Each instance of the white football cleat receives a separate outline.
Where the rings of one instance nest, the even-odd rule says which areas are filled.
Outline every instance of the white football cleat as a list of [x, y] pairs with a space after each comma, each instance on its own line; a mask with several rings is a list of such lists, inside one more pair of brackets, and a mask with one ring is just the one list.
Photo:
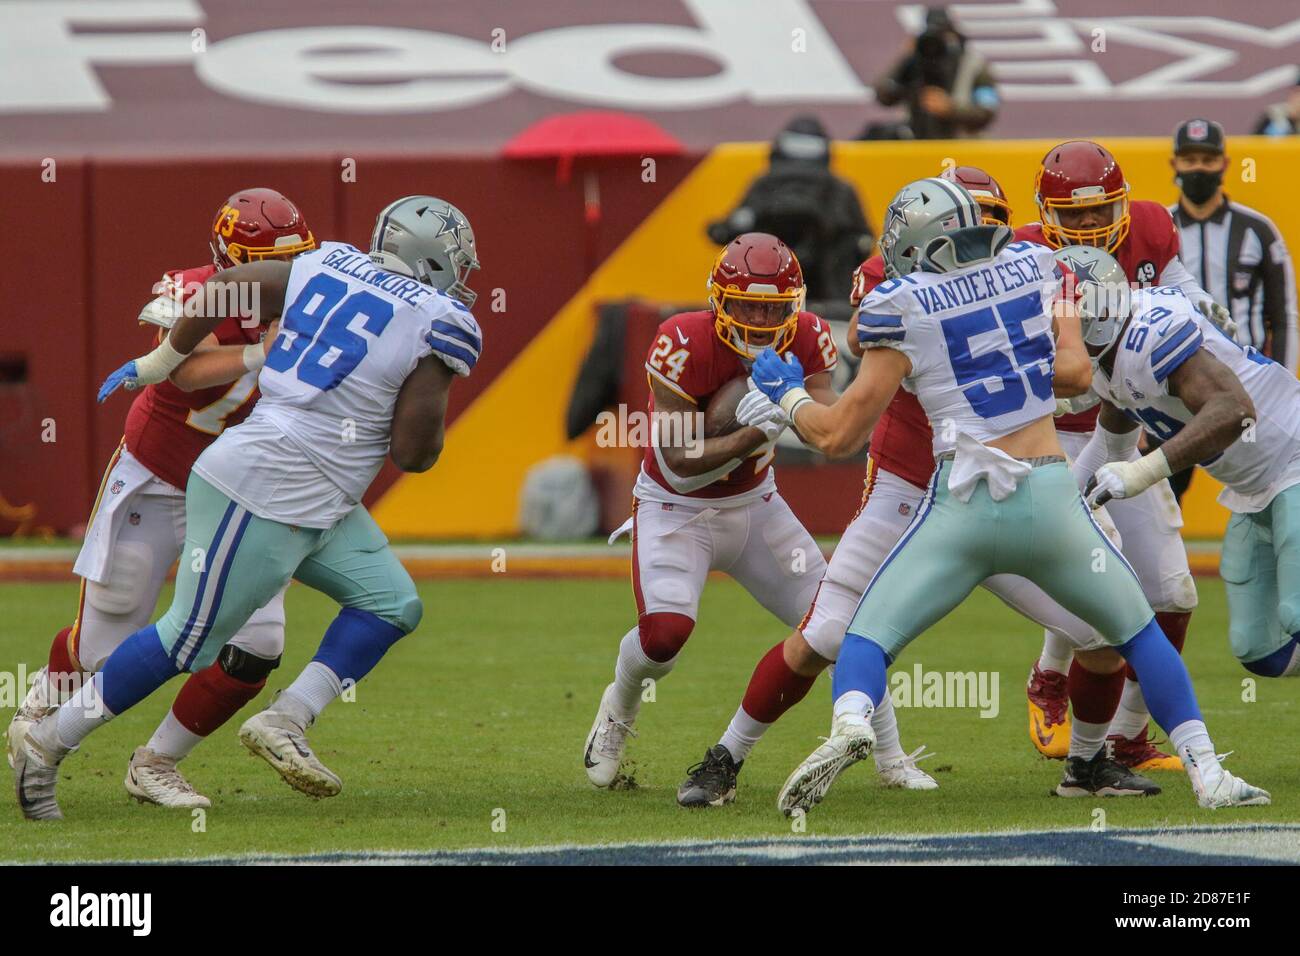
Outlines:
[[140, 802], [151, 803], [161, 806], [187, 809], [212, 807], [210, 799], [196, 790], [179, 770], [175, 759], [155, 752], [142, 745], [135, 750], [129, 762], [124, 784], [127, 791]]
[[831, 733], [824, 743], [799, 765], [786, 781], [778, 796], [777, 807], [784, 815], [789, 816], [796, 810], [808, 811], [822, 800], [839, 774], [849, 766], [869, 756], [877, 740], [868, 718], [858, 715], [845, 714], [833, 719]]
[[635, 717], [621, 718], [612, 711], [609, 702], [615, 686], [612, 682], [603, 693], [597, 715], [586, 741], [583, 762], [588, 776], [593, 785], [602, 788], [610, 787], [617, 775], [629, 735], [637, 736], [632, 727]]
[[239, 739], [250, 750], [267, 761], [291, 787], [312, 797], [321, 798], [338, 794], [342, 788], [341, 778], [324, 766], [314, 753], [305, 737], [305, 728], [290, 717], [273, 709], [268, 709], [249, 718], [240, 728]]
[[6, 743], [7, 758], [10, 768], [15, 768], [15, 756], [31, 726], [55, 709], [57, 705], [50, 698], [48, 683], [46, 678], [47, 668], [43, 666], [37, 673], [36, 678], [23, 701], [12, 718], [7, 728]]
[[16, 795], [24, 818], [35, 820], [59, 819], [63, 817], [56, 798], [56, 789], [59, 767], [63, 759], [73, 748], [64, 747], [58, 739], [55, 719], [50, 715], [31, 726], [14, 755], [14, 774]]
[[1203, 767], [1194, 760], [1184, 757], [1184, 762], [1199, 804], [1202, 808], [1213, 809], [1236, 806], [1258, 806], [1271, 804], [1271, 796], [1267, 791], [1254, 786], [1224, 770], [1217, 760]]
[[918, 761], [934, 756], [934, 753], [926, 753], [923, 745], [910, 754], [882, 761], [876, 766], [883, 787], [913, 790], [932, 790], [940, 788], [938, 782], [930, 775], [916, 766]]

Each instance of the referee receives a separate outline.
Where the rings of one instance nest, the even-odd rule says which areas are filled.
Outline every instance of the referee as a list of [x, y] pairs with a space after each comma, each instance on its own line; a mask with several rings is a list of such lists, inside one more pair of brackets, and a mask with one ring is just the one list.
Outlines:
[[1191, 118], [1176, 129], [1171, 163], [1180, 192], [1179, 201], [1168, 208], [1181, 238], [1181, 257], [1187, 269], [1214, 301], [1228, 309], [1238, 327], [1237, 341], [1254, 348], [1296, 373], [1297, 363], [1297, 311], [1294, 275], [1283, 238], [1271, 220], [1258, 211], [1229, 200], [1221, 187], [1228, 162], [1223, 129], [1217, 122]]

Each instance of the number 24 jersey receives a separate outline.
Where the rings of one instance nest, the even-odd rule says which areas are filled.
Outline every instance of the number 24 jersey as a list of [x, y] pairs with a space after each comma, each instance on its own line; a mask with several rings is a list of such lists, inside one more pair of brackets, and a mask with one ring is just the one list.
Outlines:
[[342, 243], [323, 243], [319, 249], [293, 260], [279, 332], [258, 380], [262, 397], [245, 423], [224, 433], [197, 461], [194, 471], [259, 517], [312, 528], [329, 528], [359, 503], [388, 453], [393, 412], [402, 385], [421, 359], [433, 353], [458, 375], [469, 375], [482, 349], [481, 333], [475, 319], [461, 303], [411, 278], [378, 268], [362, 251]]

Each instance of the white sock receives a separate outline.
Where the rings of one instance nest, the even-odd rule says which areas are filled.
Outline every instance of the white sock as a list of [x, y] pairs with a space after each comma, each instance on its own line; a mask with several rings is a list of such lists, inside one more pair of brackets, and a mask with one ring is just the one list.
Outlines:
[[169, 710], [149, 741], [146, 747], [155, 753], [179, 761], [189, 754], [204, 738], [194, 733], [180, 723], [173, 711]]
[[847, 691], [835, 700], [833, 708], [833, 717], [852, 715], [870, 719], [874, 709], [874, 705], [871, 699], [864, 691]]
[[[304, 727], [318, 716], [326, 706], [342, 693], [342, 683], [339, 677], [327, 666], [317, 661], [311, 661], [271, 708], [297, 718], [301, 718], [301, 713], [292, 706], [294, 702], [300, 703], [310, 717], [307, 721], [300, 721]], [[295, 699], [284, 706], [279, 706], [286, 695]]]
[[772, 724], [759, 722], [750, 716], [741, 705], [736, 712], [719, 742], [731, 755], [734, 761], [738, 763], [745, 759], [759, 740]]
[[884, 762], [905, 756], [901, 743], [897, 719], [891, 696], [887, 690], [880, 704], [872, 711], [871, 724], [876, 736], [876, 745], [873, 752], [877, 766]]
[[1194, 763], [1203, 766], [1218, 765], [1218, 760], [1205, 724], [1200, 720], [1188, 720], [1174, 728], [1169, 734], [1169, 738], [1179, 756], [1183, 759], [1184, 765], [1189, 767]]
[[1130, 679], [1126, 679], [1117, 711], [1111, 723], [1109, 734], [1118, 735], [1130, 740], [1136, 738], [1148, 727], [1150, 716], [1138, 682]]
[[94, 730], [111, 720], [114, 716], [107, 708], [100, 693], [102, 674], [96, 674], [93, 678], [86, 680], [78, 691], [56, 711], [55, 732], [61, 745], [70, 748], [76, 747]]
[[1063, 637], [1050, 630], [1045, 629], [1043, 646], [1038, 663], [1039, 670], [1048, 670], [1063, 674], [1068, 674], [1073, 657], [1073, 649], [1069, 642]]
[[1080, 757], [1086, 760], [1091, 760], [1104, 745], [1108, 729], [1110, 725], [1106, 723], [1090, 723], [1079, 720], [1076, 715], [1071, 722], [1070, 740], [1068, 757]]
[[657, 681], [667, 675], [673, 668], [676, 658], [661, 663], [653, 661], [646, 656], [641, 646], [638, 628], [633, 627], [622, 639], [615, 670], [614, 690], [612, 705], [618, 716], [631, 719], [639, 712], [644, 688], [643, 681], [647, 678]]

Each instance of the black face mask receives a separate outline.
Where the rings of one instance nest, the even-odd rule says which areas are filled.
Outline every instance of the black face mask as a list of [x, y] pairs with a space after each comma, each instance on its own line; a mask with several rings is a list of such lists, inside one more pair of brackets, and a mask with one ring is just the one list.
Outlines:
[[1223, 171], [1214, 172], [1202, 170], [1179, 173], [1175, 177], [1175, 182], [1189, 201], [1196, 205], [1201, 205], [1209, 200], [1221, 186], [1223, 178]]

